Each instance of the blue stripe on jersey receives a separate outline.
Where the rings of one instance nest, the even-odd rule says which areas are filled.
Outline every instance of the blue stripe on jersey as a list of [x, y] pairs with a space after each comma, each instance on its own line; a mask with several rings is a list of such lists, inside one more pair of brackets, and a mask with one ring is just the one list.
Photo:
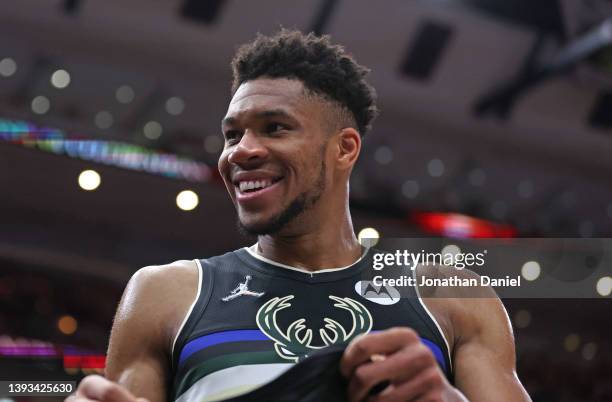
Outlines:
[[445, 359], [442, 351], [438, 345], [437, 345], [433, 342], [427, 339], [420, 337], [422, 343], [423, 343], [431, 350], [435, 357], [438, 362], [445, 372], [447, 370], [446, 365]]
[[271, 341], [261, 330], [231, 330], [229, 331], [224, 331], [202, 336], [188, 342], [182, 350], [179, 359], [179, 364], [182, 364], [188, 357], [197, 352], [208, 347], [223, 343], [231, 342], [250, 341]]
[[[210, 334], [199, 337], [188, 342], [181, 351], [179, 359], [179, 365], [183, 363], [186, 359], [195, 353], [206, 348], [223, 343], [247, 341], [272, 341], [260, 330], [230, 330]], [[439, 346], [427, 339], [420, 337], [421, 341], [431, 350], [440, 366], [446, 371], [446, 364], [443, 353]], [[375, 333], [380, 331], [371, 331]]]

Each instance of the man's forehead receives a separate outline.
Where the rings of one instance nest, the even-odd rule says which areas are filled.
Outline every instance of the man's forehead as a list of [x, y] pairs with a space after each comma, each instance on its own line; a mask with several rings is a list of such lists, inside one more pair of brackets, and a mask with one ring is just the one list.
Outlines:
[[292, 112], [298, 112], [305, 103], [305, 96], [304, 87], [300, 80], [280, 79], [256, 79], [258, 80], [248, 81], [239, 86], [228, 107], [226, 118], [231, 117], [237, 117], [242, 114], [253, 112], [261, 112], [269, 109], [284, 110], [289, 113]]

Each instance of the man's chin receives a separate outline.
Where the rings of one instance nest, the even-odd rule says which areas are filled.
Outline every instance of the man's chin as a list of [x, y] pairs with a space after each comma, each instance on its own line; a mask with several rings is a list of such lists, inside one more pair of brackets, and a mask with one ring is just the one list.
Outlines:
[[239, 216], [238, 223], [238, 228], [241, 233], [249, 235], [270, 235], [278, 233], [280, 231], [288, 224], [304, 212], [306, 204], [306, 194], [302, 194], [301, 196], [296, 198], [290, 205], [277, 215], [268, 218], [249, 216]]
[[243, 235], [248, 235], [255, 236], [275, 233], [279, 229], [277, 226], [279, 216], [283, 214], [278, 212], [275, 214], [264, 214], [259, 211], [255, 213], [243, 211], [239, 211], [237, 218], [237, 225], [239, 232]]
[[238, 218], [237, 223], [238, 229], [241, 234], [246, 235], [256, 236], [261, 235], [267, 235], [276, 233], [283, 227], [279, 227], [274, 220], [264, 221], [250, 222], [246, 222]]

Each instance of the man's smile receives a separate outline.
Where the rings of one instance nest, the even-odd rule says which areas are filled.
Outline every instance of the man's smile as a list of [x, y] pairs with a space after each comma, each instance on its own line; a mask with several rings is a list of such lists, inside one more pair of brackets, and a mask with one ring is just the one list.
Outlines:
[[[242, 205], [248, 202], [249, 206], [258, 206], [262, 208], [263, 204], [253, 205], [252, 202], [266, 195], [277, 196], [280, 194], [274, 194], [279, 186], [279, 182], [283, 179], [282, 175], [264, 171], [243, 171], [237, 173], [232, 176], [232, 182], [234, 186], [236, 198], [236, 201]], [[271, 196], [269, 200], [266, 197], [266, 201], [272, 201]]]

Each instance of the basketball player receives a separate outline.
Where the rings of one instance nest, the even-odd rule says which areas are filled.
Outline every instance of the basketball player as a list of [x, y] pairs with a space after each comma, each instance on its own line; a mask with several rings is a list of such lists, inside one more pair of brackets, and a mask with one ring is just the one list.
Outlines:
[[[428, 298], [404, 298], [387, 303], [357, 294], [355, 285], [371, 267], [371, 257], [356, 240], [349, 210], [349, 177], [361, 150], [362, 139], [377, 112], [374, 91], [363, 79], [368, 71], [328, 39], [284, 30], [272, 37], [261, 36], [239, 49], [233, 61], [233, 97], [221, 125], [226, 144], [217, 165], [237, 212], [240, 229], [258, 236], [256, 245], [205, 260], [183, 261], [140, 269], [130, 280], [117, 311], [110, 340], [105, 376], [88, 376], [68, 402], [120, 402], [177, 400], [202, 402], [223, 399], [246, 392], [269, 381], [311, 353], [328, 345], [347, 343], [339, 368], [348, 383], [346, 392], [349, 401], [495, 401], [514, 402], [530, 400], [516, 375], [513, 335], [503, 306], [492, 292], [485, 297], [444, 299], [444, 288]], [[383, 384], [383, 389], [373, 395], [372, 389]], [[205, 226], [201, 241], [207, 241]]]

